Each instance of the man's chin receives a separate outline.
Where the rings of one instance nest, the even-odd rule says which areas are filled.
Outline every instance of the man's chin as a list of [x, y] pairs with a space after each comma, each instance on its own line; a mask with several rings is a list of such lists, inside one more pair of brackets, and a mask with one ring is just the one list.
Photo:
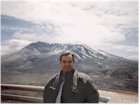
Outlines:
[[62, 70], [65, 72], [69, 72], [73, 69], [64, 69], [66, 70]]

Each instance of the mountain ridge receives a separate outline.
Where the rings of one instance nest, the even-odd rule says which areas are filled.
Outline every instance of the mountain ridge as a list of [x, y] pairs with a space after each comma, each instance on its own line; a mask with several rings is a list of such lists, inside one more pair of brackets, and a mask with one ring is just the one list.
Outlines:
[[[84, 69], [88, 71], [98, 71], [105, 70], [109, 69], [109, 70], [113, 69], [125, 68], [129, 67], [133, 63], [136, 65], [134, 61], [124, 58], [113, 55], [102, 50], [98, 50], [92, 49], [86, 45], [76, 44], [60, 44], [54, 43], [54, 44], [42, 42], [39, 41], [35, 43], [32, 43], [28, 45], [19, 51], [16, 52], [10, 55], [3, 57], [2, 55], [2, 68], [3, 66], [5, 69], [9, 69], [11, 68], [20, 70], [20, 66], [24, 66], [23, 67], [22, 69], [26, 70], [27, 65], [27, 61], [29, 63], [28, 66], [32, 66], [35, 70], [34, 66], [35, 68], [38, 64], [39, 67], [44, 69], [44, 73], [46, 68], [47, 67], [50, 71], [51, 70], [59, 69], [59, 64], [58, 66], [59, 58], [60, 54], [64, 51], [71, 51], [75, 56], [76, 66], [83, 71], [84, 71]], [[54, 65], [56, 67], [52, 68], [48, 68], [50, 66], [49, 63]], [[43, 64], [42, 66], [41, 64], [42, 62]], [[45, 64], [47, 65], [45, 66], [44, 66]], [[12, 66], [15, 65], [14, 67]], [[7, 68], [4, 67], [9, 67]], [[54, 58], [54, 62], [53, 60]], [[117, 65], [118, 63], [118, 67]], [[46, 60], [46, 63], [45, 62]], [[81, 66], [83, 67], [80, 67]]]
[[[75, 61], [74, 65], [77, 70], [91, 75], [95, 79], [97, 79], [97, 84], [102, 87], [103, 84], [109, 84], [110, 88], [113, 86], [113, 88], [123, 88], [125, 89], [129, 87], [129, 89], [137, 90], [138, 88], [138, 62], [110, 54], [102, 50], [97, 51], [85, 45], [75, 44], [56, 44], [58, 43], [52, 44], [42, 42], [38, 42], [36, 43], [32, 43], [22, 49], [21, 50], [4, 57], [0, 57], [2, 58], [1, 69], [2, 73], [5, 72], [12, 73], [16, 72], [25, 73], [32, 73], [43, 74], [49, 72], [58, 72], [60, 71], [59, 60], [60, 54], [64, 51], [71, 51], [75, 56]], [[103, 77], [106, 80], [102, 80]]]

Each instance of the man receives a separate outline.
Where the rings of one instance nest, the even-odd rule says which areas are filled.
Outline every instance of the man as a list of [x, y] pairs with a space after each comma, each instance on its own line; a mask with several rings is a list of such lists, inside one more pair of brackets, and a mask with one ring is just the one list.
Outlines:
[[99, 101], [99, 94], [94, 85], [92, 80], [90, 79], [88, 75], [79, 72], [74, 69], [74, 55], [71, 53], [69, 52], [65, 52], [61, 54], [60, 59], [60, 64], [61, 70], [60, 74], [57, 75], [52, 78], [45, 87], [44, 93], [43, 95], [44, 103], [98, 103]]

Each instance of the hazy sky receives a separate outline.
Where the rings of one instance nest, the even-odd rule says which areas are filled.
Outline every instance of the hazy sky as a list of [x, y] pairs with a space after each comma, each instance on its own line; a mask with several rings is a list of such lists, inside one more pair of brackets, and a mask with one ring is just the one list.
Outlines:
[[1, 1], [1, 28], [2, 42], [1, 40], [2, 48], [2, 54], [4, 54], [18, 50], [22, 48], [32, 42], [41, 41], [51, 43], [77, 43], [86, 44], [92, 48], [101, 49], [110, 53], [127, 58], [132, 59], [138, 59], [138, 0], [124, 1], [109, 0], [105, 1], [81, 0], [58, 0], [47, 0], [37, 1], [24, 0], [20, 1], [14, 0]]

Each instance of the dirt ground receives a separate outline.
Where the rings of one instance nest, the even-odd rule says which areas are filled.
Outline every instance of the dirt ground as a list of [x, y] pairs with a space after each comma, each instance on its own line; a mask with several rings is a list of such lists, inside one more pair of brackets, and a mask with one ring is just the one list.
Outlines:
[[110, 98], [109, 102], [107, 103], [138, 103], [138, 94], [132, 93], [121, 93], [117, 92], [105, 91], [99, 90], [99, 92], [100, 96], [104, 96]]
[[[41, 74], [34, 74], [22, 73], [24, 74], [18, 73], [4, 73], [0, 76], [2, 76], [1, 80], [2, 79], [1, 83], [19, 84], [25, 85], [29, 85], [44, 86], [46, 85], [48, 79], [49, 79], [53, 76], [51, 75], [55, 75], [53, 73], [43, 74], [39, 75]], [[133, 93], [117, 92], [99, 90], [99, 92], [100, 96], [104, 96], [110, 98], [109, 102], [107, 103], [138, 103], [138, 95], [137, 93]]]

